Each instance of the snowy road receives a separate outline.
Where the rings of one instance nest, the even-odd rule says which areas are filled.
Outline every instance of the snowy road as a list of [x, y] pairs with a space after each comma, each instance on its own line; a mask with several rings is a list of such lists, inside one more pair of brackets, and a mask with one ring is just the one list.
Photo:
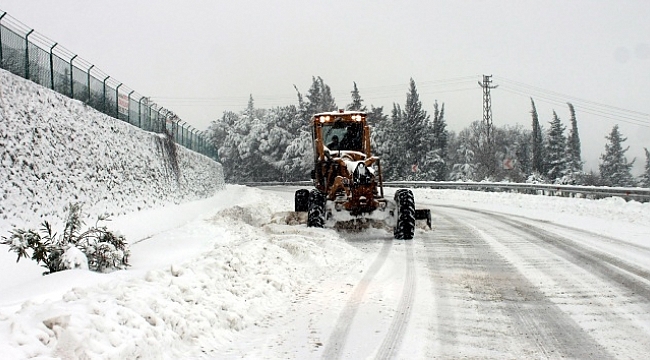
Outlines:
[[616, 199], [591, 200], [501, 193], [413, 189], [417, 205], [432, 209], [433, 230], [417, 229], [413, 241], [395, 241], [391, 229], [368, 229], [359, 233], [310, 228], [292, 223], [294, 188], [275, 187], [260, 189], [229, 185], [226, 190], [200, 201], [132, 213], [115, 219], [110, 225], [132, 240], [131, 269], [105, 274], [76, 270], [41, 276], [41, 268], [26, 261], [16, 265], [14, 255], [2, 251], [6, 273], [0, 283], [0, 354], [9, 359], [38, 358], [289, 359], [456, 359], [603, 358], [642, 359], [650, 352], [650, 205]]
[[[277, 323], [270, 334], [257, 333], [254, 337], [249, 336], [239, 351], [230, 348], [232, 357], [356, 359], [366, 358], [644, 358], [650, 351], [650, 250], [647, 246], [560, 224], [457, 205], [438, 206], [423, 201], [420, 205], [432, 208], [434, 227], [432, 231], [417, 230], [415, 241], [394, 241], [387, 231], [373, 230], [361, 234], [341, 233], [344, 240], [368, 255], [358, 274], [351, 272], [346, 279], [325, 279], [294, 303], [284, 323]], [[293, 192], [285, 192], [283, 196], [288, 198]]]

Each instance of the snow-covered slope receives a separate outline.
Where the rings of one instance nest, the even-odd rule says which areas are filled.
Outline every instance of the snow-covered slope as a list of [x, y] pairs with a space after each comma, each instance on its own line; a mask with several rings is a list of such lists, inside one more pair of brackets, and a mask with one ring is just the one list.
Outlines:
[[37, 227], [44, 219], [55, 223], [64, 216], [63, 208], [70, 202], [83, 202], [85, 212], [92, 216], [105, 213], [115, 215], [208, 197], [223, 187], [223, 175], [221, 165], [204, 156], [179, 146], [177, 151], [180, 176], [177, 180], [171, 169], [159, 135], [147, 132], [98, 112], [86, 105], [0, 69], [0, 234], [4, 235], [14, 226]]

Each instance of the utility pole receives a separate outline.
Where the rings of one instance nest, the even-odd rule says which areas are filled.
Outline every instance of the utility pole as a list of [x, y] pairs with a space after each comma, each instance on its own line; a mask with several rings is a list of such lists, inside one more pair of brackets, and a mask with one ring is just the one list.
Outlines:
[[477, 82], [483, 89], [483, 123], [486, 129], [487, 143], [492, 145], [492, 119], [491, 100], [490, 89], [494, 89], [498, 87], [498, 85], [491, 85], [492, 80], [491, 79], [492, 75], [483, 75], [483, 82]]

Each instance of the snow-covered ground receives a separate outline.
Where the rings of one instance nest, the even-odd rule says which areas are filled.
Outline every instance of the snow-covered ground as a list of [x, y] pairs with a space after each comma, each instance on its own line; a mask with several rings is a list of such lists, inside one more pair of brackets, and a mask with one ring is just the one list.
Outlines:
[[[180, 358], [199, 355], [231, 340], [245, 327], [267, 327], [288, 305], [298, 292], [323, 276], [343, 271], [356, 264], [360, 256], [331, 231], [308, 229], [274, 223], [274, 218], [290, 207], [280, 198], [262, 194], [259, 190], [232, 186], [212, 198], [146, 212], [137, 212], [116, 218], [110, 226], [136, 241], [132, 245], [131, 268], [105, 275], [75, 269], [41, 277], [37, 272], [4, 273], [0, 287], [0, 353], [9, 358], [21, 358], [37, 356], [71, 358], [97, 357], [121, 359], [142, 356], [146, 358]], [[151, 218], [161, 219], [152, 223]]]
[[[230, 186], [208, 199], [119, 216], [109, 225], [132, 240], [132, 268], [104, 275], [76, 269], [41, 277], [37, 272], [3, 272], [0, 295], [0, 353], [10, 358], [42, 357], [79, 358], [186, 358], [191, 357], [226, 358], [273, 358], [283, 354], [268, 350], [274, 346], [286, 350], [308, 347], [312, 350], [284, 355], [290, 358], [319, 357], [327, 345], [327, 337], [313, 340], [308, 333], [297, 333], [296, 327], [311, 320], [318, 321], [321, 329], [331, 329], [337, 317], [311, 315], [303, 301], [313, 293], [320, 294], [319, 304], [342, 302], [340, 310], [368, 270], [376, 254], [364, 251], [360, 243], [375, 238], [391, 238], [388, 231], [376, 229], [350, 243], [350, 238], [333, 230], [286, 224], [286, 215], [292, 207], [292, 189], [263, 190], [238, 186]], [[424, 202], [486, 209], [554, 222], [605, 234], [614, 226], [618, 237], [650, 249], [650, 226], [648, 204], [626, 203], [613, 199], [591, 200], [445, 190], [416, 190], [416, 198]], [[409, 336], [401, 346], [400, 358], [426, 356], [427, 339]], [[389, 282], [395, 263], [377, 269], [375, 280], [385, 285], [383, 289], [367, 289], [368, 296], [398, 286]], [[424, 335], [431, 313], [412, 313], [410, 334]], [[427, 301], [427, 284], [419, 278], [415, 301]], [[282, 333], [283, 344], [269, 344]]]
[[72, 202], [82, 202], [85, 210], [92, 218], [104, 213], [115, 215], [208, 197], [224, 185], [221, 165], [197, 153], [178, 146], [178, 162], [180, 173], [178, 178], [172, 173], [169, 159], [162, 147], [159, 135], [143, 131], [133, 126], [100, 113], [80, 102], [69, 98], [0, 69], [0, 233], [4, 234], [13, 227], [38, 227], [44, 219], [56, 224], [66, 215], [63, 208]]

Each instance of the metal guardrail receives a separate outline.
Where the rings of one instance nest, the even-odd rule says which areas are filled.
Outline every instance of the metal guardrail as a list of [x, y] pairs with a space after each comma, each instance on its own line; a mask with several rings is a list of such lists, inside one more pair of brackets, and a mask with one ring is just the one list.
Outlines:
[[[641, 188], [605, 187], [566, 185], [544, 184], [512, 183], [490, 182], [440, 182], [418, 181], [390, 181], [382, 183], [384, 186], [391, 187], [420, 188], [444, 189], [468, 190], [494, 192], [513, 192], [540, 195], [572, 197], [579, 197], [583, 198], [596, 199], [608, 197], [621, 197], [627, 200], [633, 200], [641, 202], [646, 202], [650, 201], [650, 189]], [[297, 182], [257, 182], [245, 183], [242, 185], [255, 186], [312, 186], [312, 181], [299, 181]]]

